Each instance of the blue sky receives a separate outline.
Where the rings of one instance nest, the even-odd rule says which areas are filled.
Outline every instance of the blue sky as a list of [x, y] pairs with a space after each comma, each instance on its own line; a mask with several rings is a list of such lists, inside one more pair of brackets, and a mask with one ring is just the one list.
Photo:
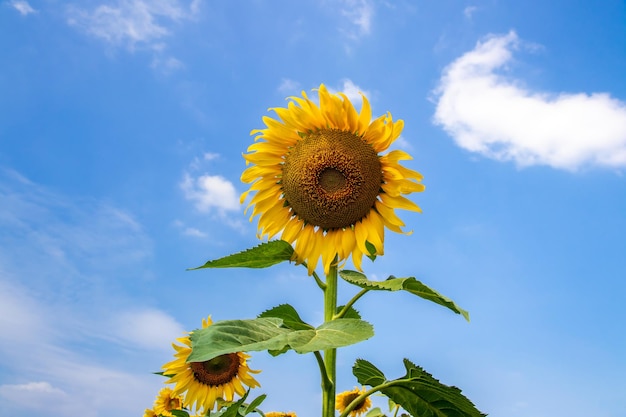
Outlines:
[[[309, 322], [321, 322], [321, 296], [303, 268], [287, 264], [265, 270], [184, 271], [207, 261], [256, 245], [256, 222], [249, 223], [237, 198], [246, 188], [239, 180], [252, 129], [261, 127], [268, 108], [286, 105], [285, 98], [324, 84], [357, 100], [359, 90], [369, 95], [375, 116], [389, 111], [406, 124], [397, 146], [415, 156], [406, 165], [423, 173], [427, 191], [412, 197], [424, 213], [400, 212], [412, 236], [386, 233], [386, 254], [374, 263], [364, 260], [365, 273], [372, 278], [415, 276], [470, 311], [472, 322], [403, 293], [369, 294], [356, 306], [377, 331], [375, 338], [340, 351], [339, 391], [355, 386], [350, 370], [355, 358], [368, 358], [392, 378], [402, 375], [401, 359], [408, 356], [446, 384], [460, 386], [479, 408], [493, 417], [623, 417], [626, 413], [626, 313], [623, 307], [626, 270], [626, 7], [623, 1], [455, 0], [425, 1], [273, 1], [83, 0], [0, 0], [0, 398], [0, 415], [44, 413], [55, 416], [138, 416], [150, 405], [163, 380], [152, 373], [171, 358], [170, 342], [211, 314], [215, 320], [252, 317], [278, 303], [291, 302]], [[319, 416], [319, 381], [314, 358], [290, 353], [276, 358], [254, 352], [250, 365], [258, 370], [268, 409], [294, 410], [301, 417]], [[341, 287], [340, 302], [351, 298], [351, 288]]]

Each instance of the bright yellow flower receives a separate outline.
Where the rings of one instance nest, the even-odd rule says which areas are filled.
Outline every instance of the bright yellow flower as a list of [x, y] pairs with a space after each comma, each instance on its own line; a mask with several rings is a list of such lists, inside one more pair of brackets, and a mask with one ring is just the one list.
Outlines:
[[287, 108], [273, 108], [279, 119], [263, 117], [266, 128], [251, 131], [256, 143], [250, 146], [244, 157], [250, 166], [243, 172], [241, 180], [252, 185], [241, 197], [242, 202], [253, 192], [248, 208], [254, 206], [250, 220], [259, 214], [259, 235], [271, 238], [281, 233], [281, 239], [295, 245], [295, 260], [299, 263], [306, 262], [311, 275], [320, 259], [326, 274], [336, 255], [341, 263], [351, 256], [356, 267], [360, 270], [363, 254], [383, 255], [384, 227], [401, 234], [404, 223], [393, 211], [398, 208], [421, 212], [419, 207], [402, 195], [424, 191], [421, 174], [400, 165], [399, 161], [413, 159], [405, 152], [397, 150], [381, 155], [399, 136], [403, 127], [403, 120], [394, 121], [389, 113], [372, 120], [370, 104], [365, 96], [359, 114], [345, 94], [330, 94], [323, 84], [319, 87], [319, 106], [310, 100], [304, 91], [301, 97], [291, 97]]
[[265, 417], [297, 417], [297, 415], [293, 412], [277, 412], [271, 411], [273, 412], [269, 412], [265, 413]]
[[[359, 396], [365, 392], [365, 388], [360, 390], [356, 387], [350, 391], [346, 391], [341, 393], [336, 396], [336, 409], [341, 413]], [[349, 413], [349, 417], [357, 417], [361, 414], [363, 414], [370, 408], [372, 404], [369, 396], [355, 406]]]
[[[177, 410], [182, 409], [182, 397], [173, 392], [171, 388], [167, 387], [161, 389], [159, 393], [156, 398], [153, 408], [154, 408], [154, 414], [157, 416], [172, 416], [171, 410]], [[145, 410], [147, 411], [149, 416], [149, 410]]]
[[[204, 362], [187, 362], [188, 356], [192, 353], [190, 335], [176, 340], [184, 346], [172, 344], [175, 350], [175, 360], [162, 366], [164, 375], [170, 378], [166, 383], [171, 383], [175, 384], [173, 391], [178, 394], [183, 396], [183, 405], [188, 408], [195, 408], [200, 411], [205, 412], [213, 409], [218, 398], [228, 401], [232, 401], [235, 394], [242, 396], [246, 391], [245, 385], [251, 388], [261, 386], [250, 374], [260, 372], [249, 368], [246, 361], [251, 357], [243, 352], [225, 354]], [[213, 323], [210, 317], [201, 323], [204, 329]]]

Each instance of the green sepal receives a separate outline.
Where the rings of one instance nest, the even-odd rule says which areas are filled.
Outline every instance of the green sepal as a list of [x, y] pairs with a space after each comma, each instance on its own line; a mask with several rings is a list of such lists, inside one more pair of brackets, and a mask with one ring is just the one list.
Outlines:
[[174, 410], [170, 410], [172, 415], [175, 417], [189, 417], [189, 413], [187, 411], [180, 409], [172, 409]]
[[283, 319], [274, 317], [263, 317], [255, 319], [219, 321], [206, 328], [194, 330], [190, 336], [192, 344], [192, 350], [187, 362], [203, 362], [224, 354], [239, 352], [259, 351], [282, 352], [288, 349], [292, 349], [298, 353], [306, 353], [342, 347], [360, 342], [373, 336], [373, 327], [365, 321], [354, 319], [338, 319], [325, 323], [314, 329], [294, 330], [285, 326]]
[[403, 290], [445, 307], [458, 314], [460, 314], [469, 322], [469, 313], [457, 305], [450, 299], [435, 291], [413, 277], [405, 278], [397, 278], [391, 275], [386, 281], [374, 281], [368, 280], [366, 276], [360, 272], [348, 270], [343, 270], [338, 273], [345, 281], [365, 289], [372, 290], [379, 290], [394, 291]]
[[358, 359], [353, 368], [353, 372], [359, 383], [375, 387], [382, 386], [379, 391], [401, 407], [414, 417], [483, 417], [487, 415], [480, 412], [470, 400], [464, 396], [459, 388], [442, 384], [422, 368], [404, 358], [404, 364], [407, 372], [405, 376], [389, 382], [382, 372], [371, 363], [362, 359]]
[[247, 268], [266, 268], [284, 261], [291, 261], [294, 252], [293, 248], [288, 242], [280, 240], [268, 241], [257, 246], [238, 253], [214, 260], [207, 261], [204, 265], [187, 270], [196, 270], [208, 268], [234, 268], [238, 267]]
[[375, 261], [376, 257], [377, 257], [376, 252], [376, 248], [373, 244], [366, 240], [365, 242], [365, 246], [368, 252], [366, 255], [371, 261]]

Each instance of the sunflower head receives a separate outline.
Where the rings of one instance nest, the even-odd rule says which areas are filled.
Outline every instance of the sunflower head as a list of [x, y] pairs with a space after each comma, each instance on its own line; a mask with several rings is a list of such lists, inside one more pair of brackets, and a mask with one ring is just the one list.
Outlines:
[[302, 97], [292, 97], [287, 108], [274, 108], [279, 120], [264, 116], [266, 128], [251, 131], [256, 140], [244, 156], [248, 165], [241, 178], [243, 182], [252, 184], [241, 198], [242, 203], [250, 192], [254, 193], [247, 208], [254, 206], [251, 217], [259, 216], [259, 235], [271, 238], [280, 233], [282, 239], [294, 245], [294, 257], [297, 262], [307, 262], [310, 275], [321, 258], [325, 274], [336, 259], [341, 263], [351, 256], [356, 267], [361, 270], [362, 255], [383, 255], [384, 227], [402, 234], [403, 223], [393, 211], [397, 208], [420, 211], [419, 207], [402, 195], [425, 190], [419, 173], [401, 166], [398, 161], [412, 158], [407, 153], [397, 150], [381, 155], [399, 136], [403, 127], [403, 120], [394, 121], [389, 113], [372, 120], [369, 102], [364, 95], [360, 114], [345, 94], [330, 94], [323, 84], [318, 89], [319, 105], [310, 100], [303, 91]]
[[[222, 355], [204, 362], [188, 362], [187, 360], [192, 351], [190, 335], [177, 339], [180, 344], [173, 344], [176, 359], [162, 366], [163, 374], [170, 379], [165, 382], [175, 384], [172, 392], [182, 396], [183, 406], [190, 408], [194, 408], [202, 413], [213, 409], [218, 399], [222, 399], [226, 401], [232, 401], [235, 394], [241, 396], [245, 394], [246, 390], [245, 386], [252, 388], [260, 386], [251, 374], [260, 372], [249, 368], [246, 361], [251, 357], [243, 352], [238, 352]], [[210, 316], [202, 322], [202, 327], [206, 328], [212, 324]]]
[[[154, 404], [153, 411], [156, 416], [165, 416], [167, 417], [172, 416], [172, 410], [181, 410], [183, 405], [182, 401], [182, 397], [178, 395], [169, 387], [164, 387], [166, 388], [161, 389], [157, 396]], [[146, 410], [149, 416], [151, 410]]]
[[265, 417], [297, 417], [297, 415], [293, 412], [280, 412], [270, 411], [272, 412], [267, 412], [265, 413]]
[[145, 409], [143, 417], [158, 417], [158, 414], [153, 410], [155, 409]]
[[[343, 392], [337, 395], [336, 400], [336, 409], [341, 413], [358, 397], [362, 394], [366, 392], [365, 389], [359, 389], [356, 387], [352, 390]], [[357, 417], [361, 414], [364, 414], [370, 408], [372, 404], [369, 396], [362, 400], [350, 411], [349, 416], [352, 417]]]

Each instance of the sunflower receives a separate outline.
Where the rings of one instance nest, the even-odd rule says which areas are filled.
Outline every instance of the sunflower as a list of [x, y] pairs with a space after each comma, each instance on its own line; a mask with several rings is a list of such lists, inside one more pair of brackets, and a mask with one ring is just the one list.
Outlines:
[[[249, 368], [246, 361], [251, 357], [243, 352], [225, 354], [204, 362], [187, 362], [188, 356], [192, 353], [190, 335], [176, 340], [184, 346], [172, 344], [175, 350], [175, 360], [163, 365], [163, 374], [170, 379], [165, 382], [175, 384], [174, 393], [183, 395], [183, 404], [187, 407], [203, 411], [212, 410], [218, 398], [228, 401], [232, 401], [235, 393], [240, 396], [244, 395], [246, 391], [244, 385], [253, 388], [261, 385], [249, 374], [261, 372]], [[209, 316], [207, 319], [202, 321], [202, 327], [206, 328], [213, 323]]]
[[[173, 392], [171, 388], [167, 387], [161, 389], [156, 398], [153, 408], [155, 415], [159, 416], [165, 416], [167, 417], [172, 416], [171, 410], [178, 410], [182, 409], [182, 397]], [[150, 415], [149, 410], [145, 411]]]
[[297, 417], [297, 415], [293, 412], [277, 412], [271, 411], [273, 412], [269, 412], [265, 413], [265, 417]]
[[[341, 393], [336, 396], [336, 409], [341, 413], [359, 396], [364, 393], [365, 393], [365, 389], [360, 390], [356, 387], [350, 391], [346, 391]], [[350, 417], [357, 417], [361, 414], [365, 413], [372, 405], [370, 398], [368, 396], [354, 407], [349, 414]]]
[[420, 173], [402, 166], [398, 161], [412, 159], [406, 152], [395, 150], [380, 156], [399, 136], [403, 127], [403, 120], [393, 121], [389, 113], [372, 120], [370, 104], [364, 94], [359, 114], [345, 93], [331, 94], [322, 83], [318, 89], [319, 106], [310, 100], [304, 91], [301, 97], [291, 97], [287, 108], [272, 108], [279, 120], [268, 117], [262, 118], [267, 128], [252, 130], [255, 141], [244, 155], [248, 166], [240, 178], [251, 186], [241, 197], [242, 204], [249, 193], [254, 192], [247, 208], [254, 206], [250, 220], [259, 214], [259, 236], [271, 238], [281, 233], [281, 238], [294, 246], [294, 260], [299, 263], [307, 262], [308, 272], [312, 274], [320, 259], [326, 275], [336, 256], [340, 263], [352, 256], [355, 267], [361, 271], [362, 255], [383, 255], [384, 227], [401, 234], [404, 224], [393, 210], [398, 208], [421, 212], [417, 205], [402, 195], [424, 191]]

